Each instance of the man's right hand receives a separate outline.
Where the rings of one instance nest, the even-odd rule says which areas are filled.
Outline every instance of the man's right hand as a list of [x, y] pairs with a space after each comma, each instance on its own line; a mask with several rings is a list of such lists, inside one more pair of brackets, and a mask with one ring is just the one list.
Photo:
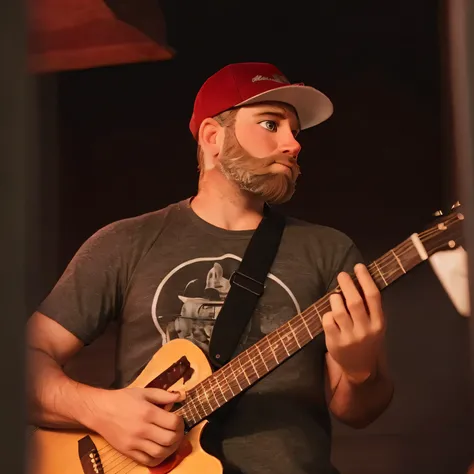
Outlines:
[[162, 407], [182, 400], [184, 396], [179, 393], [173, 393], [154, 388], [125, 388], [117, 390], [102, 390], [94, 395], [93, 399], [87, 401], [91, 417], [89, 427], [100, 435], [119, 452], [139, 463], [150, 467], [158, 465], [178, 448], [184, 436], [184, 423], [182, 417], [168, 411]]

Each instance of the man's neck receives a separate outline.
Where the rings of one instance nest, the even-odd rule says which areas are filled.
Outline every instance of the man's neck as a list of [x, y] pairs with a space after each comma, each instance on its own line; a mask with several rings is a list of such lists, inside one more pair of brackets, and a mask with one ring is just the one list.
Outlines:
[[249, 193], [241, 191], [232, 183], [222, 176], [221, 178], [217, 177], [218, 183], [213, 179], [203, 179], [200, 184], [199, 191], [195, 198], [191, 202], [191, 207], [198, 216], [207, 222], [217, 227], [233, 231], [256, 229], [262, 219], [263, 213], [264, 202]]

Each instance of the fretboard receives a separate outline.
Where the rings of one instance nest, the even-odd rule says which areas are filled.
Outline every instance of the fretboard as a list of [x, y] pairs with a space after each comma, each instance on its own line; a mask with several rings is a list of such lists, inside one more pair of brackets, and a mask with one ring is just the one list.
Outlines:
[[[329, 296], [335, 292], [341, 292], [338, 286], [315, 303], [241, 353], [224, 366], [187, 393], [186, 403], [178, 411], [184, 418], [189, 427], [193, 426], [211, 414], [220, 407], [263, 377], [302, 348], [323, 331], [321, 321], [322, 316], [330, 309]], [[425, 259], [417, 241], [409, 238], [369, 265], [368, 269], [378, 288], [382, 290]]]

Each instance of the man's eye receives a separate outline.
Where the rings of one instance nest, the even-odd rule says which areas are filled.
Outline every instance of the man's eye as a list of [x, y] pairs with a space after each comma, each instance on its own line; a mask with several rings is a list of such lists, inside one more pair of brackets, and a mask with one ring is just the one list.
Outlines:
[[259, 123], [259, 124], [268, 130], [273, 132], [277, 130], [277, 125], [275, 121], [270, 120], [266, 120]]

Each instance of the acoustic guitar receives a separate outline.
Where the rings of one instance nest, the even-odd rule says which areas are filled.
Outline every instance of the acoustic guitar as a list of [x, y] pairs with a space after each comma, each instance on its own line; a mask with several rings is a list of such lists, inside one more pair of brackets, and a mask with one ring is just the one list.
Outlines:
[[[306, 309], [241, 353], [217, 371], [213, 372], [206, 356], [195, 344], [183, 339], [174, 339], [160, 348], [130, 387], [154, 387], [169, 390], [185, 390], [187, 400], [174, 412], [183, 417], [187, 432], [179, 449], [157, 467], [151, 468], [139, 464], [115, 450], [105, 439], [95, 433], [35, 428], [32, 434], [30, 461], [33, 474], [193, 474], [197, 473], [222, 474], [223, 470], [219, 460], [205, 452], [200, 444], [201, 435], [212, 413], [262, 378], [297, 352], [322, 332], [321, 316], [330, 310], [329, 294], [342, 291], [337, 287]], [[368, 270], [381, 291], [438, 251], [456, 247], [461, 244], [463, 215], [457, 202], [446, 216], [442, 216], [429, 228], [419, 234], [415, 233], [370, 264]]]

